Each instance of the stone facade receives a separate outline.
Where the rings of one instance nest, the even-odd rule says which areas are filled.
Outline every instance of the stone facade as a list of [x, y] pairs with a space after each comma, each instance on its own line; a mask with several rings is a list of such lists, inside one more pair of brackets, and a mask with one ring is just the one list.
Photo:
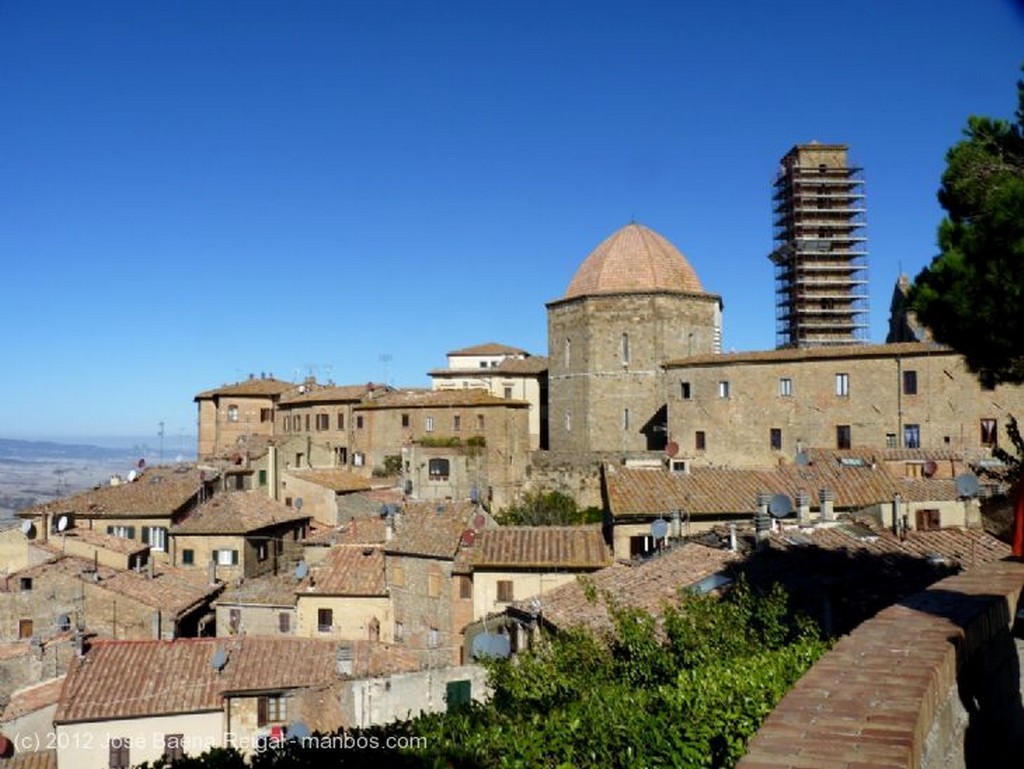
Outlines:
[[969, 459], [988, 456], [994, 443], [1004, 439], [1009, 415], [1024, 414], [1024, 388], [1003, 386], [987, 391], [966, 368], [961, 357], [946, 348], [919, 343], [806, 350], [785, 350], [698, 357], [667, 362], [665, 383], [670, 439], [679, 447], [675, 458], [702, 465], [771, 466], [792, 461], [804, 447], [889, 449], [910, 448], [954, 450]]
[[720, 299], [710, 294], [687, 294], [663, 292], [589, 296], [548, 303], [549, 385], [549, 439], [552, 450], [577, 452], [658, 450], [665, 445], [665, 404], [660, 365], [666, 360], [693, 353], [715, 352], [720, 332]]

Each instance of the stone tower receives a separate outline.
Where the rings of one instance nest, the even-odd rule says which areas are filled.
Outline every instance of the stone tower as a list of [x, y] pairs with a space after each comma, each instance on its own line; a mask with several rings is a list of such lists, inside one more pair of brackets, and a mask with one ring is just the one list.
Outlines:
[[664, 449], [666, 441], [666, 396], [662, 363], [668, 360], [721, 351], [721, 297], [705, 291], [693, 269], [677, 248], [659, 234], [633, 222], [609, 236], [581, 264], [562, 298], [548, 303], [549, 394], [549, 439], [551, 451], [629, 453]]
[[773, 203], [776, 247], [769, 256], [775, 266], [777, 321], [777, 348], [801, 348], [864, 343], [866, 339], [867, 294], [864, 193], [860, 169], [847, 164], [847, 145], [812, 143], [796, 146], [782, 158], [780, 170], [774, 183]]

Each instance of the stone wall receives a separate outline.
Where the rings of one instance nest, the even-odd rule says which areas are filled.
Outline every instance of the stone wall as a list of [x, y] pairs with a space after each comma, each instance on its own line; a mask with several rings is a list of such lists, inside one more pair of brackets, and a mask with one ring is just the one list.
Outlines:
[[859, 767], [913, 767], [919, 769], [996, 769], [1020, 766], [1024, 756], [1024, 719], [1020, 661], [1024, 646], [1013, 634], [1017, 607], [1024, 580], [1024, 563], [1003, 560], [949, 578], [881, 612], [841, 640], [786, 695], [755, 736], [737, 769], [855, 769]]

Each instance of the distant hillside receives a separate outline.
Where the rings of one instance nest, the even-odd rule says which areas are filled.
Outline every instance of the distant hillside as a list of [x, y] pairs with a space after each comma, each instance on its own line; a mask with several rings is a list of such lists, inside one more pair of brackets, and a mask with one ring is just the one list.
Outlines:
[[9, 462], [28, 462], [46, 460], [79, 459], [98, 460], [121, 459], [133, 456], [137, 453], [137, 449], [101, 447], [89, 444], [69, 444], [45, 441], [16, 440], [0, 438], [0, 459]]

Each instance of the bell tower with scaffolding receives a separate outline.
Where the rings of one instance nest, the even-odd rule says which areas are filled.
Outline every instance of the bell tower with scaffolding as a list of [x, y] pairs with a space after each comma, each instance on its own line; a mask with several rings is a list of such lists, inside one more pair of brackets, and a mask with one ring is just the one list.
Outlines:
[[776, 348], [799, 348], [859, 344], [867, 342], [867, 257], [865, 227], [864, 184], [861, 169], [847, 164], [847, 145], [813, 143], [794, 146], [781, 160], [781, 167], [773, 185], [774, 249], [770, 255], [775, 268], [776, 316]]

